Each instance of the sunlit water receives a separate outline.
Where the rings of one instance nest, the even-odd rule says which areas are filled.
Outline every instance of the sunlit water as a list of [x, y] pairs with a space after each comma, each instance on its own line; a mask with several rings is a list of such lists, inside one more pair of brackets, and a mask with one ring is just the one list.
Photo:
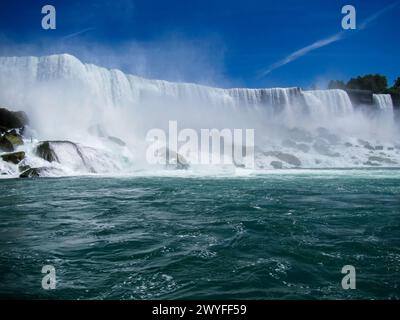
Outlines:
[[[0, 297], [20, 298], [87, 299], [205, 299], [222, 298], [257, 299], [360, 298], [373, 299], [400, 298], [400, 170], [304, 170], [280, 173], [234, 177], [90, 177], [23, 179], [0, 179]], [[49, 264], [55, 266], [57, 279], [56, 290], [43, 291], [41, 268]], [[344, 290], [341, 285], [343, 265], [353, 265], [356, 269], [356, 290]]]

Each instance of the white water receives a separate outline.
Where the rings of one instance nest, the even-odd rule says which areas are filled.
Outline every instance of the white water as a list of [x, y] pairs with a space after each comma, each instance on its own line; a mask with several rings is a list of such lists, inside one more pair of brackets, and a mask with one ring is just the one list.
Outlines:
[[393, 113], [393, 104], [392, 99], [390, 94], [373, 94], [373, 100], [375, 105], [381, 110], [391, 113]]
[[[28, 152], [30, 162], [40, 161], [30, 152], [38, 140], [69, 140], [77, 142], [88, 158], [90, 165], [96, 173], [129, 172], [146, 168], [144, 138], [149, 129], [156, 128], [167, 129], [169, 120], [177, 120], [180, 128], [254, 128], [256, 133], [257, 168], [271, 168], [270, 162], [278, 159], [272, 155], [265, 156], [264, 151], [278, 151], [292, 154], [300, 159], [303, 167], [353, 167], [364, 166], [371, 154], [371, 150], [364, 148], [357, 139], [369, 141], [373, 145], [384, 146], [385, 156], [400, 164], [399, 154], [395, 146], [398, 142], [395, 128], [385, 126], [382, 119], [373, 119], [354, 109], [346, 92], [341, 90], [324, 90], [304, 91], [298, 88], [248, 89], [222, 89], [193, 84], [144, 79], [133, 75], [127, 75], [118, 70], [110, 70], [90, 64], [84, 64], [71, 55], [55, 55], [43, 57], [0, 57], [0, 105], [10, 109], [26, 111], [31, 120], [30, 133], [23, 149]], [[92, 172], [77, 162], [72, 150], [65, 146], [58, 146], [63, 169], [69, 174]], [[390, 109], [387, 95], [375, 95], [374, 99], [382, 110]], [[120, 146], [109, 140], [107, 136], [117, 137], [125, 142], [127, 146]], [[0, 171], [13, 170], [13, 165], [1, 163]]]

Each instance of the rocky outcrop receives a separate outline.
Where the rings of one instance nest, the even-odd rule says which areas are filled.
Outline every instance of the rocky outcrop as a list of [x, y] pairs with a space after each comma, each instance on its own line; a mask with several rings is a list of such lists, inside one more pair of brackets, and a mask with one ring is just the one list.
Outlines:
[[6, 152], [10, 152], [14, 151], [14, 147], [12, 143], [4, 136], [1, 136], [0, 139], [0, 151]]
[[334, 157], [339, 157], [340, 155], [339, 153], [331, 151], [330, 146], [330, 144], [323, 139], [319, 138], [320, 139], [317, 139], [313, 145], [313, 149], [320, 154], [325, 156]]
[[10, 129], [17, 128], [22, 128], [28, 124], [29, 124], [29, 121], [27, 116], [25, 112], [21, 111], [17, 112], [10, 111], [4, 108], [0, 108], [0, 131], [5, 132]]
[[37, 156], [49, 162], [54, 162], [52, 161], [59, 162], [57, 155], [51, 146], [50, 141], [44, 141], [42, 142], [41, 142], [35, 147], [34, 152]]
[[283, 167], [283, 163], [280, 161], [273, 161], [269, 164], [275, 169], [282, 169]]
[[23, 171], [19, 176], [21, 178], [30, 178], [48, 176], [59, 176], [63, 174], [63, 172], [59, 169], [55, 168], [43, 167], [35, 167], [33, 168], [29, 168]]
[[17, 164], [22, 161], [25, 157], [25, 152], [21, 151], [17, 152], [16, 152], [4, 154], [0, 155], [3, 161], [9, 162], [15, 164]]
[[366, 90], [349, 89], [345, 89], [351, 101], [354, 106], [365, 105], [373, 105], [373, 95], [372, 91]]
[[185, 158], [181, 155], [167, 148], [161, 148], [156, 151], [156, 155], [165, 161], [160, 161], [166, 163], [166, 168], [173, 169], [181, 170], [185, 170], [189, 168], [189, 164]]
[[13, 112], [8, 110], [4, 108], [0, 108], [0, 151], [5, 152], [10, 152], [14, 151], [16, 147], [23, 144], [23, 140], [21, 134], [23, 132], [24, 128], [28, 123], [28, 119], [25, 113], [21, 111], [19, 112]]
[[122, 140], [119, 138], [112, 136], [108, 136], [108, 138], [107, 136], [108, 140], [120, 146], [126, 146], [126, 143]]
[[296, 167], [300, 167], [301, 165], [301, 161], [296, 156], [278, 151], [268, 151], [270, 152], [266, 152], [263, 154], [267, 156], [271, 156], [275, 157], [283, 162]]
[[64, 152], [57, 154], [56, 149], [60, 149], [64, 151], [68, 150], [77, 163], [81, 166], [85, 168], [85, 171], [92, 173], [96, 173], [96, 171], [89, 162], [87, 158], [82, 151], [80, 146], [73, 142], [64, 140], [55, 140], [53, 141], [42, 141], [37, 144], [33, 151], [37, 156], [49, 162], [56, 162], [60, 163], [64, 162], [60, 158]]
[[303, 143], [297, 143], [292, 140], [288, 139], [282, 142], [282, 146], [294, 149], [299, 150], [305, 153], [307, 153], [310, 149], [310, 148], [307, 144]]

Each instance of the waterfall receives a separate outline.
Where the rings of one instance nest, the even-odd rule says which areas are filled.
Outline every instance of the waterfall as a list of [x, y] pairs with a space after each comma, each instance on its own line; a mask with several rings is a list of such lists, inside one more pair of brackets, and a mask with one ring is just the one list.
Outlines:
[[353, 112], [353, 107], [350, 99], [347, 94], [344, 90], [336, 89], [329, 90], [311, 90], [305, 92], [306, 102], [307, 106], [312, 110], [310, 111], [320, 115], [322, 114], [330, 116], [333, 115], [340, 115], [342, 116], [350, 114]]
[[383, 111], [386, 112], [393, 113], [393, 104], [392, 99], [390, 94], [373, 94], [373, 98], [374, 104], [378, 109]]
[[[176, 120], [180, 128], [191, 128], [197, 131], [202, 128], [251, 128], [256, 131], [256, 149], [262, 152], [257, 162], [261, 168], [270, 168], [270, 162], [288, 161], [306, 167], [332, 167], [359, 166], [369, 162], [371, 141], [375, 140], [379, 148], [387, 142], [387, 150], [395, 150], [393, 128], [384, 117], [363, 114], [362, 110], [355, 112], [347, 93], [342, 90], [303, 90], [299, 88], [262, 88], [258, 89], [238, 88], [218, 88], [189, 83], [177, 83], [161, 80], [153, 80], [127, 74], [115, 69], [108, 69], [91, 64], [85, 64], [71, 55], [64, 54], [40, 57], [0, 57], [0, 106], [25, 111], [31, 120], [31, 127], [25, 131], [34, 144], [41, 140], [74, 141], [78, 147], [67, 144], [53, 144], [55, 152], [59, 154], [60, 162], [53, 165], [68, 172], [102, 172], [128, 170], [132, 164], [142, 161], [145, 136], [150, 129], [159, 128], [167, 131], [168, 120]], [[374, 95], [374, 100], [379, 110], [394, 112], [390, 95]], [[27, 164], [45, 166], [49, 165], [34, 158], [33, 145], [24, 150], [32, 157]], [[0, 171], [10, 172], [12, 168], [0, 161]], [[299, 159], [294, 162], [293, 153]]]
[[[110, 70], [90, 64], [84, 64], [76, 58], [67, 54], [40, 57], [0, 57], [0, 78], [1, 84], [7, 86], [11, 79], [18, 80], [18, 89], [9, 94], [1, 91], [0, 102], [14, 104], [12, 100], [19, 104], [24, 104], [24, 92], [34, 85], [39, 83], [63, 80], [78, 87], [85, 93], [84, 100], [90, 99], [92, 105], [97, 104], [110, 107], [137, 106], [144, 100], [158, 98], [189, 102], [193, 101], [215, 106], [249, 106], [286, 107], [292, 105], [305, 103], [303, 93], [299, 88], [248, 89], [242, 88], [228, 89], [214, 88], [201, 85], [186, 83], [176, 83], [160, 80], [150, 80], [127, 74], [115, 69]], [[340, 90], [321, 91], [308, 91], [319, 99], [322, 103], [324, 108], [346, 112], [351, 110], [351, 104], [345, 92]]]

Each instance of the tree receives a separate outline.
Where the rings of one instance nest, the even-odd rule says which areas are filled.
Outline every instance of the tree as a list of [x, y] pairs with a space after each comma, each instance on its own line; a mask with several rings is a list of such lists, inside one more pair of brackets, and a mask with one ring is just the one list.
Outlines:
[[385, 76], [377, 74], [370, 74], [363, 76], [359, 76], [355, 78], [350, 79], [346, 86], [350, 89], [354, 89], [369, 90], [373, 92], [374, 93], [383, 93], [387, 91], [387, 79]]
[[395, 82], [392, 88], [395, 89], [399, 89], [400, 91], [400, 77], [398, 77], [395, 81]]
[[346, 88], [346, 84], [343, 81], [339, 80], [331, 80], [328, 85], [328, 89], [344, 89]]

